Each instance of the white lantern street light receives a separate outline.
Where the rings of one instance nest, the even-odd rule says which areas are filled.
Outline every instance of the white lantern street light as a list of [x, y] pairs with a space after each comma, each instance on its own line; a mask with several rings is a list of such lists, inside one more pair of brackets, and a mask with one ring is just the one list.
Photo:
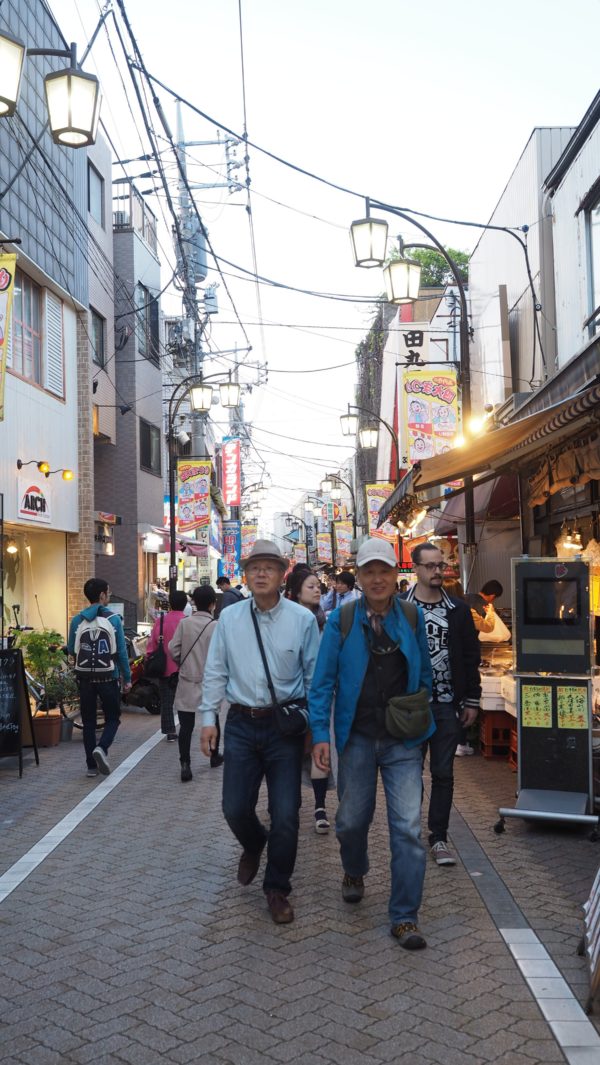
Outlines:
[[321, 491], [325, 494], [331, 493], [332, 487], [332, 483], [331, 479], [327, 478], [322, 480], [320, 485]]
[[349, 412], [340, 417], [341, 428], [343, 436], [355, 436], [357, 432], [359, 420], [358, 415]]
[[363, 449], [370, 449], [377, 448], [379, 431], [375, 428], [366, 427], [359, 430], [359, 436], [360, 444]]
[[21, 41], [5, 32], [0, 37], [0, 117], [9, 117], [14, 114], [19, 94], [22, 71], [26, 50], [25, 46]]
[[381, 267], [385, 261], [388, 230], [388, 225], [384, 220], [370, 218], [369, 202], [365, 218], [352, 222], [350, 233], [353, 252], [356, 266], [367, 268]]
[[101, 97], [99, 81], [95, 76], [85, 73], [78, 68], [76, 44], [72, 43], [69, 49], [26, 48], [23, 42], [3, 32], [0, 36], [0, 116], [9, 116], [15, 113], [18, 100], [23, 65], [25, 56], [52, 56], [70, 59], [70, 66], [60, 71], [51, 72], [44, 79], [50, 131], [54, 142], [59, 145], [75, 148], [89, 146], [95, 142], [99, 118]]
[[341, 500], [342, 493], [340, 487], [332, 487], [330, 494], [331, 501], [337, 501]]
[[199, 413], [207, 413], [211, 408], [213, 391], [212, 386], [204, 384], [200, 378], [200, 381], [192, 386], [189, 392], [191, 405], [193, 410]]
[[227, 409], [233, 409], [239, 407], [241, 389], [239, 383], [232, 381], [230, 373], [228, 381], [219, 385], [220, 395], [220, 401], [222, 406]]

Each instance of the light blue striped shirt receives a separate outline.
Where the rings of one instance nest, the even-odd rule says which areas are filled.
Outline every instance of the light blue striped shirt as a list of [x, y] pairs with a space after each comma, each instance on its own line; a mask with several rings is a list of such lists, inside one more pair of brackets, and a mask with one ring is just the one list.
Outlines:
[[272, 701], [250, 611], [255, 610], [277, 700], [281, 702], [308, 695], [319, 648], [319, 633], [315, 615], [304, 607], [280, 597], [279, 602], [267, 612], [257, 609], [253, 599], [234, 604], [220, 615], [210, 646], [205, 667], [200, 705], [203, 726], [213, 725], [222, 700], [247, 706], [264, 707], [271, 705]]

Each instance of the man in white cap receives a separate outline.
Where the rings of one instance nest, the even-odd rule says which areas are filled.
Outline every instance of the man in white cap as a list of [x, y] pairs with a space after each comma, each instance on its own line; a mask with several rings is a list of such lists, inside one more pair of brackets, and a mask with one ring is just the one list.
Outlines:
[[[419, 834], [422, 790], [422, 745], [435, 729], [429, 709], [431, 669], [423, 617], [416, 607], [404, 604], [395, 596], [398, 567], [393, 547], [383, 539], [371, 538], [360, 545], [355, 563], [364, 597], [333, 611], [324, 630], [309, 699], [314, 761], [320, 770], [330, 766], [330, 706], [333, 698], [335, 739], [339, 756], [338, 779], [339, 805], [335, 821], [343, 868], [342, 895], [346, 903], [359, 903], [364, 896], [364, 876], [369, 871], [368, 834], [375, 810], [378, 771], [382, 778], [386, 799], [391, 851], [391, 894], [389, 904], [391, 933], [406, 950], [418, 950], [427, 945], [417, 925], [425, 872], [425, 851]], [[418, 709], [419, 733], [400, 739], [389, 731], [386, 708], [394, 697], [407, 696], [403, 713], [407, 713], [410, 695], [416, 695], [409, 713]]]
[[[267, 860], [263, 885], [272, 919], [279, 925], [293, 921], [294, 913], [288, 898], [297, 850], [304, 736], [290, 738], [279, 733], [273, 710], [273, 701], [255, 627], [257, 623], [277, 704], [307, 697], [320, 642], [315, 614], [281, 596], [280, 589], [287, 564], [275, 543], [257, 539], [243, 566], [252, 598], [228, 607], [220, 616], [206, 662], [200, 708], [202, 714], [201, 749], [208, 758], [216, 748], [217, 737], [216, 718], [223, 698], [230, 703], [224, 733], [223, 812], [228, 824], [243, 849], [238, 868], [238, 882], [245, 887], [253, 881], [259, 869], [262, 851], [267, 845]], [[262, 778], [267, 782], [270, 828], [268, 832], [255, 813]]]

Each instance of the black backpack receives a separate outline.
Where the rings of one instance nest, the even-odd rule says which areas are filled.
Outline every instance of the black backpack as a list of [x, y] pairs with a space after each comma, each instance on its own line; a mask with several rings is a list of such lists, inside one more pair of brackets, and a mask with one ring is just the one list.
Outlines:
[[[340, 632], [342, 639], [342, 647], [352, 627], [355, 614], [357, 600], [355, 599], [343, 604], [340, 608]], [[413, 603], [397, 598], [397, 601], [400, 605], [413, 631], [416, 632], [417, 624], [417, 606]]]

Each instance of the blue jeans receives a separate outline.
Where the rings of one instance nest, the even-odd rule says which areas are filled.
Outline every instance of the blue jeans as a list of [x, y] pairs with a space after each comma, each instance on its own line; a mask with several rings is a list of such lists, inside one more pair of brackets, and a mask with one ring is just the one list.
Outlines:
[[[119, 683], [116, 679], [112, 681], [95, 682], [82, 678], [79, 682], [80, 698], [80, 707], [83, 726], [83, 740], [88, 768], [94, 768], [96, 764], [92, 756], [93, 751], [96, 745], [100, 746], [107, 752], [114, 739], [120, 723], [121, 697]], [[103, 732], [97, 744], [96, 740], [97, 702], [99, 697], [104, 712], [105, 722]]]
[[453, 774], [454, 759], [461, 732], [461, 726], [456, 706], [451, 703], [432, 703], [432, 710], [437, 729], [428, 741], [430, 758], [431, 792], [428, 816], [429, 840], [430, 846], [439, 841], [446, 841], [453, 796], [454, 779]]
[[[301, 798], [301, 772], [304, 738], [286, 739], [277, 730], [272, 718], [252, 719], [247, 712], [229, 709], [224, 734], [223, 812], [230, 828], [244, 850], [252, 854], [260, 852], [267, 841], [267, 861], [263, 884], [264, 891], [276, 890], [287, 895], [291, 890], [290, 880], [296, 859]], [[256, 810], [260, 786], [266, 778], [270, 827], [268, 832], [257, 817]]]
[[345, 873], [353, 877], [363, 877], [369, 870], [368, 848], [368, 833], [375, 812], [378, 769], [381, 774], [386, 799], [391, 855], [391, 894], [389, 904], [389, 914], [392, 925], [417, 921], [422, 896], [425, 871], [425, 852], [420, 836], [420, 817], [422, 793], [422, 747], [408, 749], [400, 742], [391, 738], [377, 740], [352, 732], [339, 760], [338, 779], [339, 806], [336, 817], [336, 834], [340, 845], [342, 865]]

